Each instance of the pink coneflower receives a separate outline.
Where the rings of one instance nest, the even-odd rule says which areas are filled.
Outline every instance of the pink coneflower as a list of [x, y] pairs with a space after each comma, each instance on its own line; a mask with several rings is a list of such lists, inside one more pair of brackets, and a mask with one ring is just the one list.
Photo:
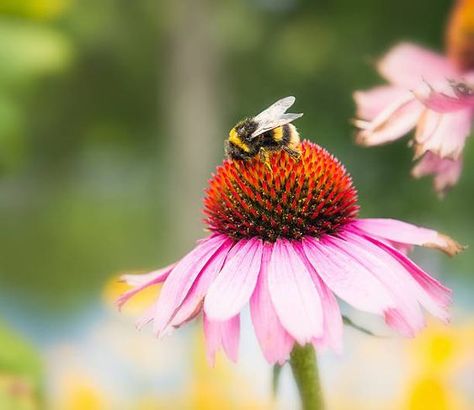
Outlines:
[[415, 159], [419, 159], [412, 172], [414, 177], [434, 174], [434, 185], [437, 192], [441, 195], [458, 182], [462, 166], [462, 154], [466, 138], [470, 135], [474, 113], [473, 104], [463, 101], [447, 106], [426, 103], [433, 92], [456, 97], [456, 88], [465, 81], [474, 80], [474, 0], [459, 0], [451, 17], [447, 33], [447, 55], [441, 55], [411, 43], [403, 43], [396, 46], [379, 61], [377, 66], [378, 72], [391, 84], [373, 88], [367, 91], [358, 91], [353, 94], [357, 105], [357, 119], [354, 124], [360, 129], [355, 140], [360, 144], [370, 146], [378, 145], [397, 140], [415, 128], [413, 143], [415, 150]]
[[449, 238], [434, 231], [391, 219], [359, 219], [356, 191], [349, 175], [341, 163], [324, 149], [305, 140], [301, 146], [301, 157], [297, 161], [281, 150], [270, 155], [270, 170], [257, 158], [246, 161], [225, 160], [210, 180], [204, 203], [205, 221], [211, 233], [176, 264], [146, 275], [123, 277], [133, 288], [119, 299], [120, 306], [142, 289], [163, 282], [159, 299], [146, 313], [139, 325], [152, 322], [155, 334], [162, 335], [202, 314], [209, 361], [213, 362], [216, 351], [222, 348], [230, 359], [237, 360], [240, 328], [240, 312], [249, 303], [255, 332], [265, 358], [271, 363], [284, 363], [296, 343], [302, 346], [309, 343], [319, 348], [341, 349], [343, 326], [336, 296], [358, 309], [383, 316], [388, 325], [405, 336], [412, 336], [426, 325], [421, 307], [444, 321], [448, 320], [447, 308], [451, 292], [409, 259], [401, 249], [416, 245], [438, 248], [452, 256], [460, 250], [459, 245]]

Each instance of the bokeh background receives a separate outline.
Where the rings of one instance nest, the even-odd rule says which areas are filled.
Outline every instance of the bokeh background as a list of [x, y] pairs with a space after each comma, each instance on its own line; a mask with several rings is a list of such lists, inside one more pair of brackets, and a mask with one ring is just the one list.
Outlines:
[[[474, 244], [474, 144], [469, 141], [465, 153], [465, 168], [460, 183], [441, 202], [436, 198], [429, 179], [410, 179], [411, 155], [405, 139], [388, 146], [366, 149], [355, 146], [350, 119], [355, 115], [351, 92], [381, 83], [374, 70], [374, 60], [397, 41], [410, 40], [438, 50], [443, 50], [443, 30], [452, 1], [308, 0], [0, 0], [0, 409], [152, 409], [297, 408], [297, 398], [288, 369], [283, 369], [277, 398], [271, 398], [271, 370], [260, 355], [248, 318], [244, 322], [239, 365], [222, 360], [211, 370], [204, 361], [200, 327], [197, 323], [175, 333], [172, 337], [159, 342], [148, 331], [136, 332], [133, 322], [141, 300], [119, 316], [112, 302], [120, 288], [115, 279], [122, 272], [143, 272], [169, 263], [190, 249], [203, 232], [200, 207], [207, 178], [223, 156], [223, 142], [233, 124], [243, 116], [255, 114], [283, 95], [296, 95], [295, 111], [306, 114], [297, 124], [302, 136], [322, 145], [337, 156], [351, 172], [359, 191], [362, 216], [393, 217], [434, 227], [467, 244]], [[414, 342], [392, 337], [378, 320], [349, 311], [349, 317], [383, 337], [370, 337], [347, 327], [343, 356], [321, 355], [321, 371], [329, 409], [466, 409], [474, 407], [474, 253], [470, 249], [453, 259], [424, 250], [415, 252], [414, 258], [455, 290], [452, 327], [432, 326]]]

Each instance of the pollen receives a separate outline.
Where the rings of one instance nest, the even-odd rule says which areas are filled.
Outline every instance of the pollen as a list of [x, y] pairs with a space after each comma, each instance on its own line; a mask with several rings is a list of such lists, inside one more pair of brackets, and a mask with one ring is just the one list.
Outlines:
[[286, 151], [278, 150], [269, 155], [270, 167], [266, 166], [258, 157], [248, 160], [225, 160], [211, 177], [204, 201], [205, 222], [211, 231], [224, 234], [236, 240], [257, 237], [269, 242], [275, 242], [278, 238], [299, 239], [307, 235], [317, 237], [327, 234], [335, 234], [346, 224], [354, 220], [358, 213], [357, 194], [350, 176], [340, 162], [323, 148], [306, 140], [301, 145], [301, 156], [297, 159], [292, 158]]

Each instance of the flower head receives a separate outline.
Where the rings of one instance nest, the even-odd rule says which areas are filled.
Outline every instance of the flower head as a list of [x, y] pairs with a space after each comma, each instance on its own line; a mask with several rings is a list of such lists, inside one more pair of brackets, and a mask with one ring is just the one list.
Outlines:
[[271, 153], [270, 170], [257, 159], [246, 161], [224, 161], [209, 181], [204, 210], [211, 234], [174, 265], [147, 275], [123, 277], [134, 288], [119, 299], [121, 305], [145, 287], [164, 282], [158, 301], [149, 308], [139, 325], [152, 322], [156, 334], [161, 335], [202, 314], [209, 358], [212, 363], [216, 351], [222, 348], [231, 359], [237, 360], [240, 327], [239, 316], [243, 308], [249, 303], [254, 328], [264, 355], [270, 363], [284, 362], [295, 344], [311, 343], [319, 348], [328, 347], [338, 351], [342, 345], [342, 321], [336, 295], [358, 309], [383, 316], [387, 324], [406, 336], [412, 336], [425, 325], [421, 306], [443, 321], [448, 319], [447, 307], [450, 301], [450, 291], [421, 269], [400, 250], [415, 245], [434, 247], [453, 255], [461, 249], [453, 240], [434, 231], [391, 219], [358, 219], [356, 192], [349, 175], [339, 161], [318, 145], [306, 141], [302, 143], [300, 160], [294, 160], [284, 150]]
[[431, 174], [435, 175], [435, 188], [441, 195], [458, 181], [462, 164], [462, 153], [466, 138], [470, 135], [474, 113], [474, 100], [471, 95], [463, 94], [462, 90], [471, 90], [469, 83], [474, 83], [474, 37], [473, 0], [459, 0], [452, 14], [447, 33], [447, 50], [446, 55], [437, 54], [414, 44], [404, 43], [397, 45], [380, 60], [377, 66], [379, 73], [388, 81], [389, 85], [380, 86], [367, 91], [355, 91], [354, 96], [357, 107], [357, 119], [354, 124], [359, 128], [356, 140], [359, 144], [370, 146], [384, 144], [400, 138], [415, 128], [413, 140], [415, 151], [415, 159], [421, 159], [412, 172], [415, 177]]
[[236, 240], [258, 237], [265, 241], [274, 242], [281, 237], [289, 239], [300, 239], [307, 235], [318, 237], [325, 234], [338, 232], [342, 226], [351, 221], [358, 215], [357, 194], [350, 177], [338, 160], [321, 147], [306, 143], [302, 145], [302, 161], [294, 161], [287, 153], [271, 157], [271, 166], [275, 173], [268, 172], [265, 165], [257, 158], [247, 162], [225, 161], [210, 181], [204, 204], [207, 217], [206, 222], [211, 231], [226, 235]]

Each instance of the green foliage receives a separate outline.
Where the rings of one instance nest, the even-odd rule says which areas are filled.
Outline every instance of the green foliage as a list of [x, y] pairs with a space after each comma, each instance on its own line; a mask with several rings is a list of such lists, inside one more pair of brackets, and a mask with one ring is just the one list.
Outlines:
[[11, 331], [4, 323], [0, 323], [0, 408], [4, 409], [23, 410], [36, 409], [40, 400], [41, 379], [42, 375], [41, 362], [38, 354], [35, 349], [22, 339], [23, 338]]

